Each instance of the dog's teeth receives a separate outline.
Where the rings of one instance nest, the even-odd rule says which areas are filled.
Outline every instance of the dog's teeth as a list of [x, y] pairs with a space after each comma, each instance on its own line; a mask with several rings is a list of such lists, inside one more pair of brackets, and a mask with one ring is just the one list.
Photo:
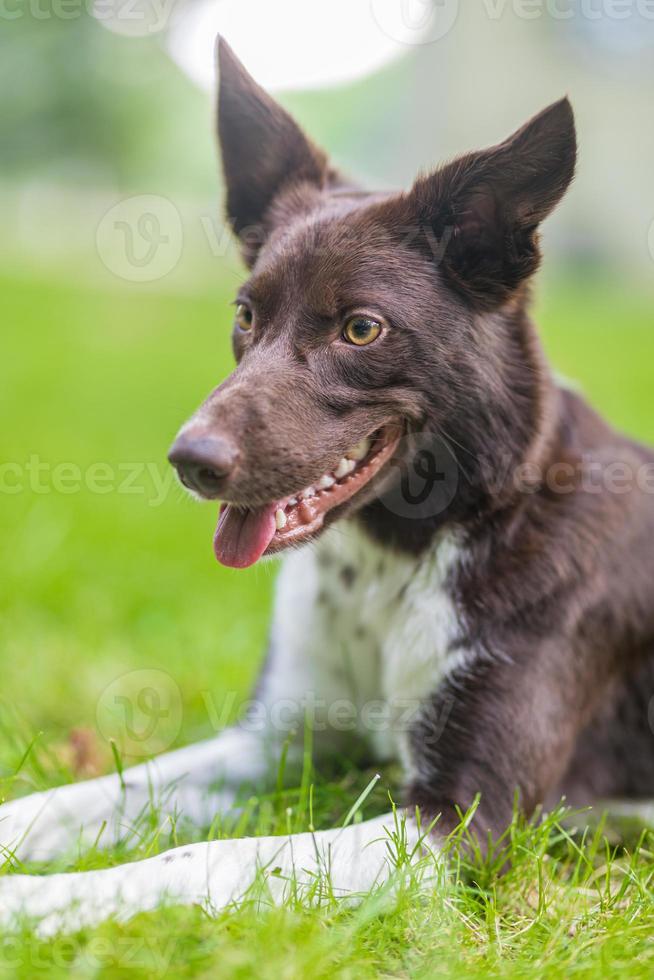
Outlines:
[[350, 460], [360, 461], [368, 454], [371, 444], [370, 439], [364, 438], [347, 452], [346, 457]]
[[334, 485], [336, 481], [331, 475], [325, 473], [320, 479], [318, 485], [319, 489], [328, 489]]
[[288, 502], [288, 507], [293, 507], [297, 505], [298, 503], [298, 498], [296, 497], [291, 497]]
[[312, 485], [302, 491], [300, 494], [300, 499], [305, 500], [310, 497], [315, 495], [315, 489]]
[[356, 466], [355, 461], [342, 457], [333, 473], [337, 479], [341, 479], [350, 473]]
[[277, 530], [283, 529], [286, 525], [287, 521], [286, 516], [284, 512], [281, 508], [277, 508], [275, 515], [275, 522]]

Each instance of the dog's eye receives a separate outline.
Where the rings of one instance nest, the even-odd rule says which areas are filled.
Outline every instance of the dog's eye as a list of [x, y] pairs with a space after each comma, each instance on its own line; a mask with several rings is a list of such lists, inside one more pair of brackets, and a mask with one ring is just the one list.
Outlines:
[[235, 322], [239, 329], [245, 332], [251, 330], [253, 323], [253, 315], [251, 310], [245, 303], [239, 303], [236, 307]]
[[365, 316], [358, 315], [352, 317], [346, 322], [343, 333], [344, 339], [349, 343], [359, 346], [364, 346], [369, 344], [376, 340], [382, 331], [382, 324], [373, 318]]

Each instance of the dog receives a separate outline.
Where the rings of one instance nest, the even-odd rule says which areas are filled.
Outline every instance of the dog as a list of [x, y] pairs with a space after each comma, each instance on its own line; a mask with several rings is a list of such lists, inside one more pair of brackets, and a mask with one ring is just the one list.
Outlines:
[[0, 841], [18, 857], [49, 859], [75, 841], [114, 840], [155, 795], [164, 813], [183, 813], [204, 826], [235, 801], [237, 789], [272, 774], [283, 743], [290, 743], [286, 772], [302, 759], [305, 716], [311, 698], [315, 753], [401, 759], [406, 779], [404, 809], [334, 830], [193, 844], [112, 869], [50, 876], [7, 875], [0, 884], [2, 921], [23, 913], [38, 917], [45, 932], [129, 915], [168, 900], [218, 909], [246, 895], [257, 874], [267, 875], [272, 900], [282, 900], [292, 882], [306, 889], [327, 866], [334, 895], [354, 896], [393, 876], [392, 843], [414, 862], [430, 851], [435, 860], [465, 811], [481, 846], [510, 823], [516, 796], [525, 815], [565, 798], [576, 806], [616, 798], [638, 802], [654, 795], [654, 757], [648, 707], [654, 688], [653, 453], [615, 432], [573, 391], [555, 382], [528, 314], [530, 280], [539, 265], [539, 226], [560, 201], [575, 172], [576, 138], [572, 109], [566, 98], [548, 107], [498, 146], [468, 154], [418, 178], [407, 193], [366, 193], [336, 170], [283, 109], [256, 84], [224, 41], [219, 40], [218, 130], [225, 178], [227, 214], [250, 274], [236, 296], [233, 344], [237, 366], [181, 430], [169, 455], [181, 481], [197, 498], [223, 501], [213, 546], [219, 562], [238, 569], [283, 552], [267, 659], [255, 693], [261, 724], [241, 724], [200, 745], [183, 748], [124, 772], [8, 802], [0, 808]]

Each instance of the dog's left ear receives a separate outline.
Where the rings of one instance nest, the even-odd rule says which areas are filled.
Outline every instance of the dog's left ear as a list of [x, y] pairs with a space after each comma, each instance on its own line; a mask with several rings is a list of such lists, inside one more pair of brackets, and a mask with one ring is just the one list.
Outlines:
[[254, 81], [223, 38], [219, 37], [217, 43], [217, 57], [219, 73], [218, 130], [226, 188], [226, 204], [227, 216], [234, 230], [242, 239], [246, 260], [251, 262], [266, 232], [266, 217], [275, 198], [293, 185], [308, 184], [319, 188], [335, 176], [328, 166], [326, 155], [312, 144], [287, 112]]
[[573, 177], [576, 158], [576, 142], [573, 112], [568, 99], [564, 98], [541, 112], [503, 143], [489, 149], [459, 158], [435, 173], [416, 181], [405, 202], [410, 208], [411, 219], [435, 236], [441, 244], [441, 269], [449, 282], [479, 309], [494, 309], [508, 298], [516, 287], [536, 270], [540, 259], [537, 227], [559, 201]]

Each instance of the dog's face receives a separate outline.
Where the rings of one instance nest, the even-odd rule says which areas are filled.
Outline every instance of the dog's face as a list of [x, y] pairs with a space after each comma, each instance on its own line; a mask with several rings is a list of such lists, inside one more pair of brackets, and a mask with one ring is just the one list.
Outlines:
[[223, 500], [214, 546], [219, 561], [238, 568], [316, 536], [326, 525], [382, 495], [394, 475], [393, 460], [406, 450], [405, 432], [461, 432], [468, 424], [485, 438], [480, 418], [488, 418], [495, 403], [501, 412], [512, 383], [503, 363], [514, 359], [522, 341], [511, 329], [511, 310], [538, 261], [536, 227], [562, 195], [573, 174], [575, 154], [574, 126], [568, 101], [557, 102], [500, 146], [461, 159], [422, 179], [406, 194], [364, 194], [338, 175], [287, 114], [253, 82], [224, 42], [220, 42], [219, 132], [227, 190], [227, 214], [240, 241], [251, 274], [237, 294], [233, 341], [238, 367], [209, 397], [182, 430], [169, 455], [184, 484], [201, 497]]

